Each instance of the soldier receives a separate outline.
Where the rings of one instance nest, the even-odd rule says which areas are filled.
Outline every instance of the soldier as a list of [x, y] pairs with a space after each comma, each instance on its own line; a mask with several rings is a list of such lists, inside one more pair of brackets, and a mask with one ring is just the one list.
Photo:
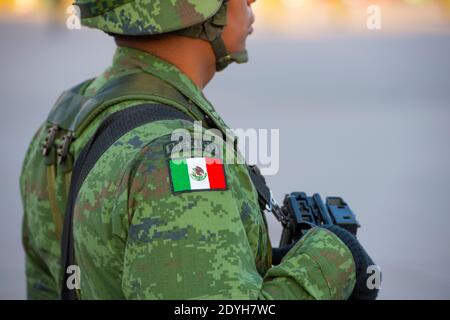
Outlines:
[[[26, 256], [28, 299], [59, 299], [66, 285], [64, 262], [61, 252], [61, 240], [70, 239], [66, 230], [73, 230], [73, 259], [79, 268], [80, 282], [75, 287], [78, 299], [344, 299], [364, 293], [364, 268], [372, 262], [356, 240], [338, 228], [314, 228], [288, 250], [281, 262], [274, 266], [266, 221], [258, 202], [258, 195], [245, 164], [225, 162], [226, 154], [236, 156], [236, 151], [222, 140], [228, 128], [201, 91], [216, 73], [232, 62], [247, 62], [245, 42], [252, 29], [254, 18], [251, 7], [255, 0], [174, 0], [170, 1], [134, 0], [116, 0], [102, 1], [78, 0], [83, 25], [99, 29], [113, 36], [118, 46], [111, 66], [99, 76], [63, 93], [32, 141], [26, 156], [21, 177], [21, 191], [24, 205], [23, 240]], [[187, 152], [174, 157], [173, 133], [181, 129], [190, 134], [199, 129], [211, 138], [199, 144], [188, 144]], [[105, 124], [114, 122], [126, 127], [131, 119], [140, 119], [145, 114], [152, 119], [126, 130], [101, 150], [90, 138], [112, 135]], [[89, 168], [81, 179], [79, 172], [86, 163]], [[72, 208], [73, 220], [67, 219], [66, 208]], [[90, 150], [87, 157], [82, 150]]]

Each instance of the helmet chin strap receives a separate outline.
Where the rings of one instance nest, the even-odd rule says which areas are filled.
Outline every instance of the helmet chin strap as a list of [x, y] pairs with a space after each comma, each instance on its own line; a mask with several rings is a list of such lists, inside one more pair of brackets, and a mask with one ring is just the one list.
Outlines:
[[215, 54], [216, 60], [216, 71], [220, 71], [224, 70], [227, 66], [233, 62], [239, 63], [244, 63], [248, 62], [248, 54], [246, 50], [234, 53], [229, 54], [226, 49], [222, 36], [221, 35], [209, 43], [212, 44], [211, 45]]
[[246, 50], [234, 53], [228, 53], [223, 40], [222, 34], [223, 30], [227, 23], [227, 1], [222, 6], [214, 16], [203, 23], [177, 32], [178, 34], [189, 37], [202, 39], [210, 43], [216, 58], [216, 70], [221, 71], [233, 62], [240, 63], [244, 63], [248, 61], [248, 54]]

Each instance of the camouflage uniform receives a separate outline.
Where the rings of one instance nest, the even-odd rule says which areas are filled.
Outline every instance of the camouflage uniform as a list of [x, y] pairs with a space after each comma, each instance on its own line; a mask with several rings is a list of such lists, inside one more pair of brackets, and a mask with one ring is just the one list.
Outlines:
[[[162, 120], [143, 125], [125, 134], [106, 151], [92, 169], [81, 187], [75, 207], [74, 224], [75, 258], [81, 270], [81, 288], [78, 296], [83, 299], [347, 299], [355, 286], [355, 265], [350, 251], [332, 232], [318, 228], [313, 229], [292, 248], [278, 266], [272, 266], [270, 241], [265, 218], [259, 208], [257, 194], [244, 164], [224, 164], [227, 186], [226, 190], [214, 191], [210, 190], [174, 193], [170, 182], [169, 155], [166, 147], [174, 130], [182, 128], [194, 132], [193, 124], [183, 120]], [[32, 299], [59, 299], [62, 275], [60, 244], [61, 232], [71, 175], [70, 168], [50, 163], [40, 152], [47, 135], [48, 124], [44, 124], [35, 135], [28, 150], [21, 176], [21, 190], [24, 208], [23, 241], [26, 254], [26, 264], [28, 297]], [[84, 89], [85, 96], [93, 96], [111, 81], [130, 74], [151, 74], [184, 95], [189, 101], [210, 118], [222, 132], [228, 128], [213, 107], [189, 78], [173, 65], [147, 53], [128, 48], [119, 47], [114, 58], [113, 65]], [[106, 115], [150, 101], [133, 99], [115, 103], [94, 118], [70, 146], [70, 152], [75, 159]], [[175, 105], [178, 109], [190, 115], [189, 106]], [[62, 135], [56, 134], [55, 146], [64, 143]], [[232, 150], [224, 143], [223, 156]]]

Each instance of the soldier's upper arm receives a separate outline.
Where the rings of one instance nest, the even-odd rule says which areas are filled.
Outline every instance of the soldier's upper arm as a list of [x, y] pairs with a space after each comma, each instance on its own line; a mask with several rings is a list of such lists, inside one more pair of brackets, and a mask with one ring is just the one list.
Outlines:
[[128, 212], [129, 226], [124, 257], [122, 286], [125, 296], [132, 299], [187, 299], [192, 298], [257, 299], [262, 283], [262, 278], [255, 265], [255, 255], [248, 240], [242, 217], [242, 197], [252, 198], [248, 206], [257, 207], [257, 201], [244, 165], [223, 163], [223, 157], [217, 156], [221, 161], [211, 165], [211, 158], [200, 156], [183, 157], [181, 161], [170, 163], [172, 146], [170, 134], [155, 140], [143, 148], [133, 165], [127, 180], [128, 188]]

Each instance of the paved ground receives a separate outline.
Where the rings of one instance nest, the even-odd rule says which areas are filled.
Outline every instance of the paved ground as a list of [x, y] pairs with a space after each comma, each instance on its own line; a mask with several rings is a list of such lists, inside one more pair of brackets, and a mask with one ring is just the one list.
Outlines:
[[[278, 199], [291, 190], [301, 190], [329, 195], [341, 195], [351, 204], [362, 225], [360, 238], [385, 273], [381, 298], [450, 298], [450, 249], [450, 216], [450, 124], [450, 35], [428, 35], [380, 37], [333, 36], [312, 40], [265, 38], [257, 35], [250, 43], [252, 64], [234, 68], [220, 75], [205, 91], [232, 128], [281, 128], [281, 168], [278, 174], [268, 178]], [[99, 32], [50, 30], [41, 26], [23, 26], [0, 23], [0, 135], [2, 139], [0, 213], [0, 298], [25, 298], [23, 255], [20, 242], [21, 207], [18, 190], [18, 178], [22, 159], [30, 137], [47, 113], [60, 91], [100, 72], [110, 61], [113, 43]], [[277, 243], [281, 229], [271, 219], [273, 243]]]

